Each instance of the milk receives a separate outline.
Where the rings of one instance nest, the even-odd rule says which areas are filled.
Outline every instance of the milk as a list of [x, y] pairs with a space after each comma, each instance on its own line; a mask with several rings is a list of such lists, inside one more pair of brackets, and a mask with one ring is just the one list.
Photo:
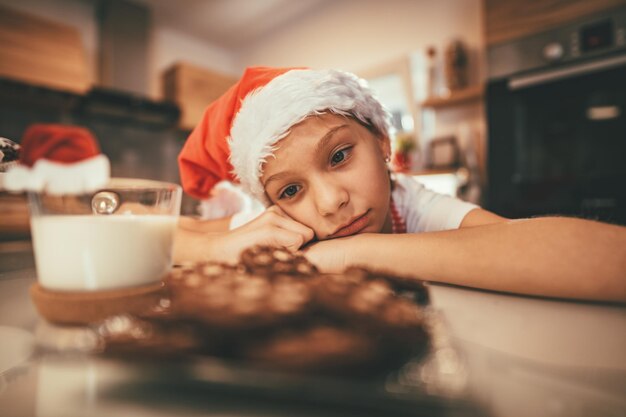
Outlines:
[[173, 238], [177, 217], [164, 215], [112, 215], [108, 216], [86, 215], [43, 215], [31, 217], [31, 227], [38, 278], [40, 285], [50, 290], [102, 290], [141, 285], [158, 282], [170, 270], [172, 256]]

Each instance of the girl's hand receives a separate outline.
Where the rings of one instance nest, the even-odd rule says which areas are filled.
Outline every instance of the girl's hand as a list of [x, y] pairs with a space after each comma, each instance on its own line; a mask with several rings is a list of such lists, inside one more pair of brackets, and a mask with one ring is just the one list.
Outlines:
[[353, 255], [357, 249], [365, 244], [366, 235], [357, 235], [313, 243], [304, 249], [304, 256], [311, 262], [323, 273], [338, 273], [343, 272], [346, 268], [355, 264], [354, 256]]
[[314, 238], [314, 231], [308, 227], [290, 218], [277, 206], [272, 206], [254, 220], [221, 236], [215, 251], [215, 258], [227, 262], [237, 262], [241, 252], [248, 247], [255, 245], [266, 245], [285, 248], [291, 251], [296, 251]]

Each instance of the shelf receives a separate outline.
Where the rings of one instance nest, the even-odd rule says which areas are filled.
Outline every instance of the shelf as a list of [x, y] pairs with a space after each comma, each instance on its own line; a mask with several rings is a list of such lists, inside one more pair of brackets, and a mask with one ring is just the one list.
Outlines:
[[428, 98], [421, 103], [421, 108], [444, 108], [469, 102], [482, 100], [484, 89], [482, 85], [476, 85], [460, 90], [452, 92], [446, 96]]

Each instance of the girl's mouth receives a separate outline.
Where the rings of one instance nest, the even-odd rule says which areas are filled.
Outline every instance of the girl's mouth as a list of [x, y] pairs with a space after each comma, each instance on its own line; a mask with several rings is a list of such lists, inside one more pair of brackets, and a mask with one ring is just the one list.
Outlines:
[[346, 224], [340, 227], [333, 233], [328, 237], [329, 239], [334, 238], [343, 237], [359, 233], [369, 225], [369, 210], [361, 215], [352, 219]]

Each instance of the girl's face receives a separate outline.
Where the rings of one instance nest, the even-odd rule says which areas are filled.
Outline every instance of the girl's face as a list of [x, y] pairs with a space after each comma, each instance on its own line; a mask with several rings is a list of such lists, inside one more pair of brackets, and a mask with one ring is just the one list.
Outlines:
[[265, 164], [261, 181], [270, 200], [295, 220], [313, 229], [318, 240], [322, 240], [369, 232], [391, 232], [391, 220], [389, 209], [391, 189], [385, 159], [389, 152], [389, 138], [377, 136], [365, 127], [351, 118], [330, 114], [309, 117], [293, 127], [288, 135], [278, 143], [278, 148]]

